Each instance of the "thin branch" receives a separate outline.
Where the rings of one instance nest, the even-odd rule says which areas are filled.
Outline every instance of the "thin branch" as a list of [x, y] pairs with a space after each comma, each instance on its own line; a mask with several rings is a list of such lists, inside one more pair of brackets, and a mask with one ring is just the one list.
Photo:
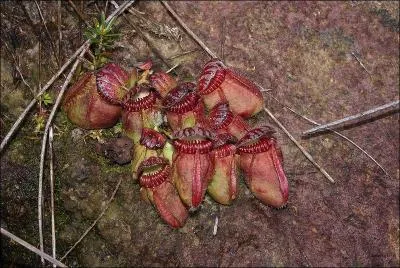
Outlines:
[[168, 70], [167, 69], [166, 73], [170, 73], [172, 71], [180, 65], [180, 63], [178, 63], [176, 64]]
[[33, 252], [52, 263], [60, 267], [67, 267], [66, 265], [54, 258], [35, 247], [30, 244], [22, 239], [18, 237], [13, 234], [2, 228], [1, 229], [1, 234], [9, 238], [23, 246], [29, 250]]
[[273, 120], [285, 133], [291, 140], [299, 149], [308, 160], [325, 176], [329, 181], [333, 183], [335, 182], [333, 178], [328, 174], [324, 168], [320, 166], [317, 162], [315, 162], [313, 158], [304, 148], [290, 133], [280, 122], [272, 113], [268, 108], [264, 107], [264, 109], [267, 113]]
[[[346, 136], [334, 130], [328, 130], [330, 131], [344, 139], [350, 143], [358, 149], [364, 154], [372, 161], [390, 178], [392, 178], [391, 177], [384, 167], [367, 152], [352, 140]], [[282, 103], [276, 98], [271, 94], [267, 92], [268, 95], [278, 103], [283, 106], [283, 107], [296, 115], [312, 124], [319, 126], [320, 124], [313, 120], [297, 112], [288, 106]]]
[[190, 29], [183, 21], [179, 16], [166, 1], [162, 1], [161, 2], [164, 6], [169, 12], [172, 16], [172, 17], [176, 19], [181, 26], [198, 45], [204, 49], [212, 58], [217, 58], [217, 55], [210, 50], [201, 40], [195, 33], [190, 30]]
[[[79, 57], [75, 62], [70, 71], [58, 95], [54, 105], [47, 121], [44, 131], [42, 142], [41, 152], [40, 159], [39, 180], [38, 187], [38, 214], [39, 236], [40, 248], [43, 252], [43, 238], [42, 219], [43, 187], [43, 181], [44, 165], [46, 148], [48, 135], [51, 124], [54, 117], [60, 104], [68, 85], [71, 80], [74, 73], [80, 62]], [[89, 46], [88, 44], [82, 51], [79, 56], [82, 57], [85, 53]]]
[[355, 124], [362, 123], [373, 118], [389, 112], [394, 112], [399, 111], [399, 100], [397, 100], [375, 108], [359, 113], [355, 115], [349, 116], [342, 119], [318, 126], [303, 132], [303, 136], [309, 135], [321, 132], [330, 129], [330, 130], [339, 128]]
[[[267, 113], [273, 120], [285, 133], [299, 149], [311, 163], [313, 163], [326, 178], [333, 183], [335, 183], [333, 179], [319, 164], [315, 162], [313, 158], [300, 144], [290, 133], [271, 112], [270, 110], [265, 107], [263, 108]], [[182, 20], [174, 10], [170, 7], [168, 3], [161, 1], [161, 2], [165, 7], [178, 22], [185, 31], [208, 53], [210, 57], [214, 58], [218, 57], [199, 39], [196, 34], [194, 34]], [[267, 91], [260, 86], [258, 85], [262, 91]]]
[[53, 54], [56, 60], [58, 67], [60, 64], [60, 62], [58, 57], [56, 51], [55, 45], [52, 39], [49, 31], [47, 27], [46, 23], [42, 14], [41, 9], [39, 5], [36, 0], [35, 1], [35, 3], [38, 9], [39, 14], [41, 18], [41, 19], [46, 31], [46, 35], [47, 34], [50, 41], [51, 49], [52, 47]]
[[218, 226], [219, 221], [218, 216], [216, 216], [214, 225], [213, 230], [213, 236], [215, 236], [217, 234]]
[[[91, 43], [87, 40], [64, 64], [59, 70], [47, 83], [40, 91], [36, 96], [28, 105], [18, 118], [0, 144], [0, 153], [1, 153], [23, 121], [29, 112], [34, 106], [40, 97], [54, 82], [74, 60], [81, 52], [84, 49]], [[126, 1], [107, 18], [106, 22], [108, 22], [116, 16], [123, 12], [123, 11], [134, 3], [134, 1]]]
[[371, 76], [372, 74], [370, 73], [362, 62], [354, 52], [351, 52], [351, 53], [353, 56], [358, 62], [365, 71]]
[[[52, 246], [52, 254], [53, 258], [56, 258], [56, 244], [55, 227], [55, 223], [54, 202], [54, 169], [53, 164], [54, 166], [53, 155], [53, 128], [54, 127], [50, 126], [49, 133], [49, 158], [50, 162], [49, 166], [50, 172], [50, 183], [51, 201], [50, 199], [51, 205], [51, 226]], [[55, 267], [54, 263], [53, 266]]]
[[110, 198], [106, 204], [106, 205], [102, 211], [92, 224], [89, 227], [82, 235], [78, 240], [64, 255], [60, 260], [64, 260], [69, 254], [83, 239], [92, 229], [97, 223], [105, 213], [109, 207], [109, 206], [114, 199], [122, 181], [123, 177], [120, 177], [120, 178]]
[[[44, 246], [42, 228], [42, 211], [41, 206], [39, 206], [40, 210], [38, 210], [39, 226], [39, 234], [40, 250], [44, 252]], [[41, 86], [40, 82], [41, 80], [41, 57], [42, 39], [40, 35], [39, 41], [39, 45], [38, 62], [38, 77], [37, 82], [39, 90], [40, 92]], [[39, 185], [38, 195], [39, 197], [42, 193], [42, 186], [40, 182]], [[40, 101], [38, 102], [39, 106], [39, 111], [43, 110], [42, 109], [42, 102]], [[45, 259], [41, 256], [41, 260], [43, 267], [45, 264]], [[40, 27], [40, 32], [42, 31], [42, 27]], [[42, 203], [43, 202], [39, 203], [42, 204]]]

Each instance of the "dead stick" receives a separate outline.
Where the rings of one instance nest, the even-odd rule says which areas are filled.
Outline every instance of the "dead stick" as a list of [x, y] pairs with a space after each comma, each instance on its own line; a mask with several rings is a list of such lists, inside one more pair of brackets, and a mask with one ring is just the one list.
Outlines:
[[[50, 162], [49, 166], [50, 172], [50, 183], [51, 201], [50, 199], [51, 205], [51, 227], [52, 247], [52, 254], [53, 258], [56, 258], [56, 242], [55, 231], [55, 227], [54, 198], [54, 174], [53, 147], [53, 128], [54, 127], [50, 126], [49, 133], [49, 157]], [[52, 265], [55, 267], [55, 264]]]
[[[328, 130], [349, 142], [350, 143], [358, 149], [364, 154], [372, 161], [390, 178], [392, 178], [391, 177], [384, 167], [367, 152], [352, 140], [346, 136], [334, 130]], [[283, 107], [296, 115], [312, 124], [316, 125], [317, 126], [322, 125], [315, 121], [297, 112], [288, 106], [282, 103], [269, 92], [267, 92], [268, 95], [278, 103], [283, 106]]]
[[[317, 163], [313, 159], [313, 158], [300, 144], [290, 133], [279, 121], [271, 112], [270, 110], [265, 107], [263, 108], [267, 113], [274, 121], [285, 133], [299, 149], [311, 163], [313, 163], [316, 168], [330, 181], [334, 183], [333, 178]], [[161, 1], [161, 2], [165, 7], [171, 14], [179, 23], [185, 30], [212, 58], [216, 58], [216, 55], [198, 38], [196, 34], [194, 34], [182, 20], [174, 10], [170, 7], [168, 3]], [[258, 85], [263, 91], [267, 91], [260, 86]]]
[[313, 158], [299, 143], [290, 133], [271, 112], [268, 108], [264, 107], [264, 109], [267, 113], [273, 120], [285, 133], [291, 140], [299, 149], [310, 162], [326, 177], [329, 181], [333, 183], [335, 182], [333, 178], [327, 173], [325, 169], [321, 167], [318, 163], [315, 162]]
[[[65, 70], [85, 47], [91, 43], [87, 40], [67, 61], [51, 79], [47, 83], [40, 91], [36, 96], [28, 105], [15, 122], [0, 144], [0, 153], [1, 153], [23, 121], [29, 112], [34, 106], [40, 97], [54, 82]], [[135, 2], [133, 1], [126, 1], [107, 18], [106, 22], [108, 22], [127, 8]]]
[[[46, 124], [42, 141], [40, 160], [39, 180], [38, 187], [38, 213], [39, 235], [40, 248], [43, 252], [43, 238], [42, 219], [43, 187], [43, 181], [44, 165], [46, 148], [49, 129], [52, 123], [52, 121], [60, 104], [64, 94], [80, 61], [79, 57], [75, 62], [70, 71], [58, 95], [54, 105], [48, 119]], [[88, 44], [82, 51], [79, 56], [83, 57], [89, 47]]]
[[1, 229], [1, 234], [8, 237], [14, 241], [18, 243], [31, 251], [42, 257], [52, 263], [60, 267], [67, 267], [66, 265], [54, 258], [35, 247], [30, 244], [24, 240], [18, 237], [13, 234], [2, 228]]
[[303, 136], [309, 135], [321, 132], [330, 129], [330, 130], [351, 125], [357, 123], [361, 123], [372, 118], [379, 116], [388, 112], [395, 112], [399, 110], [399, 100], [393, 102], [362, 112], [355, 115], [349, 116], [342, 119], [318, 126], [303, 132]]
[[62, 260], [66, 258], [69, 254], [83, 239], [91, 230], [97, 223], [107, 210], [109, 206], [115, 197], [118, 190], [122, 181], [123, 177], [121, 177], [118, 182], [111, 196], [106, 205], [102, 211], [92, 224], [89, 227], [82, 235], [78, 240], [64, 255], [60, 260], [62, 261]]
[[372, 75], [367, 69], [360, 59], [358, 58], [354, 52], [351, 52], [351, 53], [357, 61], [361, 66], [370, 76]]

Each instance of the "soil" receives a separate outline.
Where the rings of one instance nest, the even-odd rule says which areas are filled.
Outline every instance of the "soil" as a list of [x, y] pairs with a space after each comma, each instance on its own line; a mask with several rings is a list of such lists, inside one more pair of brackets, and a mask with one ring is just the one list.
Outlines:
[[[240, 181], [238, 199], [230, 206], [219, 205], [207, 196], [200, 209], [192, 214], [183, 229], [174, 230], [163, 223], [152, 206], [141, 200], [137, 182], [132, 178], [129, 164], [119, 165], [114, 162], [128, 162], [130, 157], [123, 140], [119, 140], [118, 127], [92, 133], [71, 124], [61, 110], [57, 113], [54, 146], [55, 164], [57, 257], [61, 258], [99, 214], [106, 204], [118, 182], [122, 182], [114, 200], [101, 220], [64, 261], [68, 266], [399, 266], [399, 113], [389, 114], [363, 124], [340, 130], [375, 158], [387, 171], [389, 176], [354, 146], [330, 132], [302, 140], [301, 133], [313, 126], [284, 108], [274, 98], [301, 114], [321, 123], [333, 121], [399, 99], [399, 2], [377, 2], [241, 2], [190, 2], [178, 1], [169, 3], [201, 40], [227, 64], [269, 90], [265, 95], [266, 105], [336, 181], [333, 185], [307, 160], [283, 132], [276, 126], [278, 140], [282, 148], [286, 173], [290, 184], [289, 205], [284, 209], [276, 210], [261, 204]], [[45, 30], [35, 2], [15, 2], [1, 2], [1, 139], [38, 90], [58, 70], [56, 54], [62, 64], [83, 42], [84, 24], [68, 2], [61, 1], [61, 43], [58, 38], [58, 1], [38, 1], [49, 33]], [[118, 18], [117, 24], [123, 35], [111, 57], [127, 69], [149, 58], [154, 59], [154, 69], [164, 71], [177, 64], [173, 72], [182, 81], [195, 80], [209, 56], [181, 29], [159, 2], [143, 1], [134, 4], [135, 12]], [[35, 246], [39, 246], [37, 219], [37, 195], [41, 133], [34, 133], [36, 107], [1, 157], [1, 226]], [[40, 258], [7, 238], [1, 237], [1, 263], [13, 266], [22, 264], [35, 266], [40, 264]], [[47, 176], [44, 182], [44, 219], [45, 251], [51, 253], [50, 210], [50, 188]], [[85, 20], [89, 21], [105, 8], [106, 1], [73, 1]], [[263, 111], [250, 121], [253, 125], [274, 124]], [[59, 79], [48, 93], [55, 98], [64, 79]], [[217, 235], [212, 235], [216, 216], [219, 220]], [[179, 35], [169, 34], [168, 29], [179, 28]], [[115, 8], [108, 2], [107, 15]]]

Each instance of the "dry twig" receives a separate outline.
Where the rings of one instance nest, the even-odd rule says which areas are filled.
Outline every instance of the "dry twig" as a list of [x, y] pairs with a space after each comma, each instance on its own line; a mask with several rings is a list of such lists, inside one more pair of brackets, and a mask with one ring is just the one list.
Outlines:
[[[265, 107], [263, 108], [267, 113], [273, 120], [285, 133], [299, 149], [305, 156], [314, 166], [318, 168], [321, 173], [331, 182], [334, 183], [333, 178], [317, 163], [313, 159], [313, 158], [300, 144], [280, 122], [271, 112], [270, 110]], [[210, 57], [215, 58], [217, 57], [199, 38], [183, 21], [175, 11], [164, 1], [160, 1], [164, 6], [170, 13], [178, 22], [182, 27], [191, 37], [194, 40], [208, 53]], [[262, 91], [267, 91], [260, 86], [258, 85]]]
[[285, 133], [290, 139], [299, 149], [308, 160], [325, 176], [329, 181], [333, 183], [335, 182], [333, 178], [327, 173], [325, 169], [321, 167], [318, 163], [315, 162], [313, 158], [304, 148], [291, 134], [280, 122], [272, 113], [268, 108], [264, 107], [264, 109], [267, 113], [273, 120]]
[[[51, 124], [54, 117], [60, 104], [68, 85], [71, 80], [74, 73], [80, 61], [79, 57], [75, 62], [70, 71], [58, 95], [51, 112], [45, 126], [42, 142], [41, 152], [40, 159], [39, 180], [38, 187], [39, 187], [38, 192], [38, 212], [39, 234], [40, 248], [43, 252], [43, 239], [42, 220], [43, 186], [43, 181], [44, 165], [46, 148], [48, 135]], [[90, 45], [87, 45], [82, 51], [79, 56], [82, 57], [86, 52]]]
[[[367, 152], [352, 140], [346, 136], [334, 130], [328, 130], [349, 142], [350, 143], [358, 149], [375, 163], [390, 179], [391, 177], [384, 167]], [[286, 105], [282, 103], [276, 98], [271, 94], [267, 92], [268, 95], [278, 103], [283, 106], [283, 107], [296, 115], [312, 124], [319, 126], [320, 124], [313, 120], [303, 115], [302, 115]]]
[[198, 51], [197, 47], [196, 49], [194, 49], [180, 53], [176, 55], [172, 56], [167, 59], [170, 59], [171, 60], [185, 55], [196, 52]]
[[349, 116], [342, 119], [318, 126], [303, 132], [303, 135], [310, 135], [325, 131], [328, 129], [330, 130], [339, 128], [355, 124], [362, 123], [373, 118], [389, 112], [394, 112], [399, 111], [399, 100], [397, 100], [375, 108], [359, 113], [355, 115]]
[[172, 71], [180, 65], [180, 63], [178, 63], [176, 64], [168, 70], [167, 69], [166, 73], [170, 73]]
[[351, 52], [352, 56], [356, 59], [363, 69], [371, 76], [372, 74], [370, 73], [362, 62], [354, 52]]
[[62, 267], [67, 267], [66, 265], [54, 258], [35, 247], [30, 244], [24, 240], [18, 237], [13, 234], [2, 228], [1, 229], [1, 234], [5, 235], [6, 236], [33, 252], [57, 266]]
[[[52, 254], [53, 258], [56, 258], [56, 246], [55, 227], [55, 223], [54, 202], [54, 174], [53, 147], [53, 128], [54, 127], [50, 126], [49, 133], [49, 158], [50, 162], [49, 166], [50, 172], [50, 181], [51, 201], [50, 199], [51, 205], [51, 226], [52, 246]], [[55, 264], [52, 265], [55, 267]]]
[[123, 177], [120, 177], [120, 178], [110, 198], [106, 204], [104, 208], [97, 218], [95, 220], [89, 227], [82, 235], [72, 247], [68, 250], [60, 260], [62, 261], [62, 260], [66, 258], [69, 254], [83, 239], [91, 230], [97, 223], [107, 210], [109, 206], [114, 199], [122, 181]]

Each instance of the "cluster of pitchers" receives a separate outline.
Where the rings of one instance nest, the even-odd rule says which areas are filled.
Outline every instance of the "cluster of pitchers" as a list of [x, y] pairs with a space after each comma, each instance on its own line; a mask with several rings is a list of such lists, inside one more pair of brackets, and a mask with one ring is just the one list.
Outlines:
[[229, 68], [216, 58], [206, 63], [196, 83], [180, 81], [175, 77], [162, 71], [153, 72], [151, 60], [128, 72], [114, 63], [108, 63], [99, 70], [85, 73], [78, 80], [68, 91], [64, 99], [63, 108], [72, 122], [84, 129], [99, 129], [112, 127], [121, 120], [124, 135], [133, 140], [132, 176], [138, 179], [141, 187], [140, 192], [143, 199], [154, 205], [162, 219], [173, 228], [183, 227], [191, 210], [198, 208], [202, 202], [206, 192], [217, 202], [224, 205], [230, 205], [238, 195], [238, 179], [243, 178], [254, 196], [266, 205], [278, 208], [284, 207], [288, 199], [288, 182], [282, 166], [283, 158], [272, 128], [266, 124], [252, 128], [246, 120], [260, 112], [264, 104], [263, 97], [258, 87], [248, 79]]

